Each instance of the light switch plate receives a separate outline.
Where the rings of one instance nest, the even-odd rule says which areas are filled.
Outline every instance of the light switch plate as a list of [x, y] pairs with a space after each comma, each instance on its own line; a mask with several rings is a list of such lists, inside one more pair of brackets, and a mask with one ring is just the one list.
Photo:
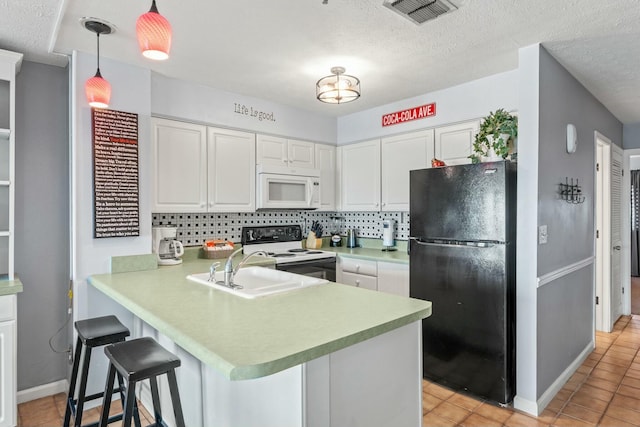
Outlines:
[[539, 226], [538, 241], [539, 245], [548, 243], [547, 242], [548, 235], [547, 234], [547, 225], [541, 225], [542, 226]]

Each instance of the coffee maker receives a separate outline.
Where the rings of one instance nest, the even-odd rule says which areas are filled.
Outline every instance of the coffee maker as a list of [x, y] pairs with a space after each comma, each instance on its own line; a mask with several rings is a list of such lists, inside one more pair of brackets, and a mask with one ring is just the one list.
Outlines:
[[175, 265], [183, 263], [181, 257], [184, 253], [184, 249], [182, 243], [176, 239], [177, 235], [177, 228], [174, 226], [159, 226], [155, 227], [152, 227], [152, 252], [157, 255], [158, 265]]

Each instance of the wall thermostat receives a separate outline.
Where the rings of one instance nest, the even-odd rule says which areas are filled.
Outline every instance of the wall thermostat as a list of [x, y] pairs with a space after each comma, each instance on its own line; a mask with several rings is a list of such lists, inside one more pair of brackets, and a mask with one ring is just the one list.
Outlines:
[[571, 124], [568, 124], [566, 130], [566, 149], [568, 153], [574, 153], [577, 148], [577, 131], [575, 125]]

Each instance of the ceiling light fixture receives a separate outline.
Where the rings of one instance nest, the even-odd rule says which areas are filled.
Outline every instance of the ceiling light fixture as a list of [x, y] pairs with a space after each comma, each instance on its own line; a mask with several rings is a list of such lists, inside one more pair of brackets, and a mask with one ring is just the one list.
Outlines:
[[359, 79], [353, 76], [344, 74], [346, 68], [342, 67], [333, 67], [331, 70], [332, 75], [321, 78], [316, 84], [316, 94], [318, 100], [327, 103], [339, 104], [353, 101], [359, 98], [361, 93]]
[[144, 57], [154, 60], [164, 60], [168, 59], [171, 46], [172, 32], [171, 26], [168, 20], [158, 13], [155, 0], [153, 0], [149, 11], [139, 17], [136, 23], [136, 30], [139, 47]]
[[99, 41], [100, 34], [111, 34], [115, 29], [106, 22], [88, 18], [83, 18], [81, 21], [82, 25], [89, 31], [96, 33], [97, 39], [97, 70], [95, 75], [87, 80], [85, 84], [85, 91], [88, 103], [91, 107], [100, 108], [108, 108], [111, 94], [111, 84], [101, 76], [99, 58], [100, 60]]

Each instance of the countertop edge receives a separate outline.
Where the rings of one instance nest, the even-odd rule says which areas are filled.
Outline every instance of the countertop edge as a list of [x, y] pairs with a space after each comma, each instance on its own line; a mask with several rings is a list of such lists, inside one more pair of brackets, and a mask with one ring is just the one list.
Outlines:
[[24, 288], [22, 283], [16, 275], [13, 280], [4, 279], [0, 279], [0, 296], [11, 295], [17, 294], [23, 292]]

